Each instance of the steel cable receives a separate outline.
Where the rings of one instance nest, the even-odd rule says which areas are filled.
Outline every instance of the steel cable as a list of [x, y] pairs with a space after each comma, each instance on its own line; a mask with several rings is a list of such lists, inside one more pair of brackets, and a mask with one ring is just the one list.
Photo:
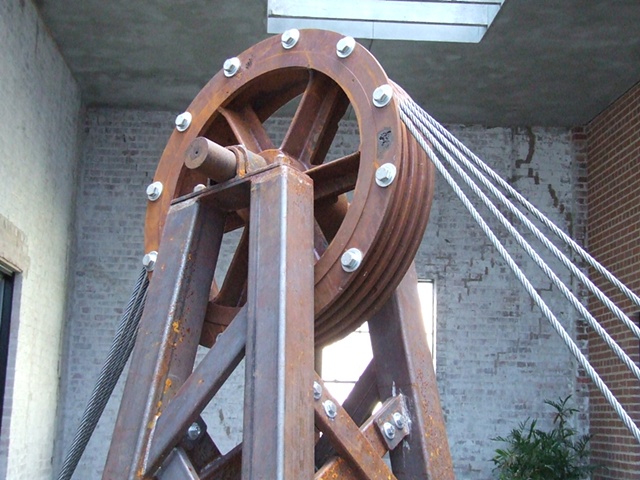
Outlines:
[[[448, 152], [421, 123], [416, 124], [412, 117], [416, 127], [444, 158], [447, 162], [481, 200], [483, 203], [515, 239], [518, 243], [552, 282], [598, 334], [609, 347], [636, 377], [640, 381], [640, 369], [636, 364], [613, 339], [555, 273], [482, 191], [478, 186], [455, 161]], [[501, 197], [503, 201], [515, 215], [533, 231], [541, 234], [539, 238], [548, 249], [555, 249], [562, 261], [563, 257], [575, 271], [584, 276], [570, 260], [565, 256], [532, 224], [522, 214], [513, 204], [490, 184], [485, 186], [489, 188], [493, 187], [492, 193]]]
[[484, 162], [424, 110], [412, 101], [404, 106], [411, 105], [419, 110], [429, 124], [448, 139], [457, 149], [471, 160], [494, 181], [511, 195], [542, 223], [567, 244], [575, 252], [633, 302], [636, 306], [640, 307], [640, 298], [610, 272], [570, 237], [557, 226], [523, 196], [503, 179]]
[[149, 283], [147, 272], [143, 267], [140, 273], [129, 302], [118, 326], [110, 349], [95, 386], [86, 407], [72, 443], [66, 456], [57, 480], [69, 480], [72, 476], [113, 391], [130, 355], [134, 345], [140, 319], [142, 315], [147, 289]]
[[640, 430], [595, 370], [536, 290], [497, 237], [444, 166], [435, 153], [418, 130], [418, 128], [410, 117], [411, 113], [403, 102], [400, 113], [402, 120], [421, 146], [429, 155], [438, 170], [470, 213], [485, 234], [490, 240], [536, 304], [541, 310], [556, 332], [562, 339], [580, 365], [598, 388], [636, 440], [640, 444]]
[[[556, 256], [567, 269], [574, 275], [638, 338], [640, 338], [640, 328], [616, 305], [560, 250], [508, 199], [479, 171], [451, 141], [440, 132], [445, 129], [414, 102], [406, 104], [409, 111], [421, 119], [419, 126], [426, 127], [439, 141], [433, 144], [439, 147], [446, 148], [477, 177], [480, 182], [512, 213], [529, 229], [539, 241]], [[623, 287], [628, 290], [619, 280], [615, 279]], [[544, 217], [547, 223], [552, 221]], [[631, 296], [636, 295], [629, 290]], [[492, 175], [498, 175], [494, 171]], [[451, 134], [446, 132], [453, 138]]]

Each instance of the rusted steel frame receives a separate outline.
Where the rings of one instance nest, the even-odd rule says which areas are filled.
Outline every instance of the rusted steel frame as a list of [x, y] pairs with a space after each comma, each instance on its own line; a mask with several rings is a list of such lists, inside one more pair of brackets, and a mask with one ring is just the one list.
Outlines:
[[454, 476], [444, 421], [437, 388], [435, 374], [422, 320], [415, 268], [412, 264], [396, 291], [379, 312], [369, 319], [369, 327], [381, 398], [386, 398], [397, 392], [406, 395], [412, 423], [412, 434], [404, 440], [405, 444], [390, 453], [393, 470], [398, 479], [453, 480]]
[[[366, 368], [356, 383], [345, 401], [343, 402], [342, 407], [358, 427], [362, 425], [364, 421], [370, 417], [374, 408], [379, 401], [378, 390], [376, 382], [375, 362], [373, 359]], [[323, 437], [316, 443], [315, 454], [315, 459], [316, 467], [321, 467], [331, 456], [335, 455], [335, 451], [330, 442], [328, 437]]]
[[226, 454], [216, 459], [203, 468], [200, 472], [200, 480], [241, 480], [242, 452], [242, 444], [240, 444]]
[[[376, 424], [376, 421], [382, 413], [390, 409], [396, 411], [402, 409], [402, 402], [406, 400], [400, 395], [388, 399], [384, 402], [382, 408], [374, 415], [368, 418], [359, 429], [362, 433], [373, 449], [377, 457], [381, 457], [388, 451], [387, 446]], [[316, 473], [315, 480], [344, 479], [354, 479], [361, 478], [346, 459], [341, 457], [334, 457], [322, 466]], [[393, 475], [387, 478], [394, 479]]]
[[201, 480], [185, 452], [182, 448], [176, 448], [171, 452], [170, 456], [167, 460], [167, 462], [157, 476], [158, 480], [174, 480], [178, 479], [185, 480]]
[[204, 206], [198, 199], [190, 199], [172, 207], [169, 213], [155, 270], [148, 291], [148, 301], [144, 311], [118, 416], [103, 476], [104, 479], [132, 479], [146, 478], [144, 460], [147, 455], [149, 434], [166, 401], [171, 398], [186, 379], [191, 374], [224, 228], [225, 216], [219, 209]]
[[220, 337], [166, 406], [157, 421], [151, 439], [147, 463], [149, 471], [153, 472], [167, 454], [179, 443], [188, 427], [192, 424], [224, 383], [244, 356], [244, 349], [246, 340], [247, 318], [246, 306], [239, 313], [229, 327]]
[[323, 432], [323, 436], [327, 436], [340, 456], [348, 460], [352, 469], [358, 473], [362, 478], [370, 480], [387, 480], [393, 477], [389, 468], [368, 440], [362, 433], [352, 419], [325, 387], [321, 378], [316, 374], [316, 380], [322, 387], [322, 396], [314, 401], [315, 422], [318, 429]]
[[273, 479], [295, 480], [311, 478], [313, 471], [314, 426], [312, 405], [313, 363], [313, 291], [313, 218], [311, 214], [313, 202], [313, 185], [307, 176], [287, 166], [280, 166], [253, 178], [251, 197], [248, 288], [247, 298], [248, 322], [246, 353], [245, 405], [244, 410], [242, 476], [243, 480]]

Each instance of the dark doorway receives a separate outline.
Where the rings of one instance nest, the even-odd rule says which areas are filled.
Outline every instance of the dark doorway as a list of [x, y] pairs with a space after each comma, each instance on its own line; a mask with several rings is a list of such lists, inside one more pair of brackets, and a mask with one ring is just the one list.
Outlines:
[[4, 404], [5, 388], [7, 373], [8, 352], [9, 348], [10, 322], [14, 279], [13, 275], [9, 275], [0, 269], [0, 430], [2, 427], [2, 413]]

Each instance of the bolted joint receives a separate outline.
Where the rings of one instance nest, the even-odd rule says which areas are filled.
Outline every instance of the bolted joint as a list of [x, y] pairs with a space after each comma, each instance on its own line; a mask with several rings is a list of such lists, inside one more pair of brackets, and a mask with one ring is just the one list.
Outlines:
[[296, 29], [289, 29], [282, 33], [281, 37], [281, 41], [282, 47], [286, 49], [290, 49], [294, 47], [297, 43], [300, 37], [300, 32]]
[[192, 117], [191, 113], [187, 112], [183, 112], [176, 117], [175, 122], [176, 129], [180, 132], [186, 131], [189, 127], [192, 121]]
[[337, 408], [335, 404], [330, 400], [326, 400], [323, 404], [323, 407], [327, 416], [332, 419], [336, 418], [337, 412]]
[[385, 422], [383, 425], [382, 429], [384, 434], [387, 439], [392, 440], [395, 438], [396, 434], [396, 427], [392, 424], [389, 422]]
[[384, 188], [392, 184], [397, 174], [397, 169], [395, 165], [390, 163], [385, 163], [379, 167], [376, 171], [375, 176], [375, 180], [377, 185]]
[[146, 190], [146, 194], [149, 201], [154, 201], [158, 200], [162, 193], [163, 189], [163, 185], [160, 181], [156, 181], [147, 186]]
[[237, 57], [233, 57], [226, 60], [223, 65], [223, 72], [225, 76], [230, 78], [236, 74], [239, 70], [241, 66], [241, 60]]
[[356, 43], [354, 38], [350, 36], [346, 36], [337, 42], [336, 49], [336, 53], [339, 58], [346, 58], [354, 51]]
[[313, 386], [313, 395], [315, 400], [318, 400], [322, 397], [323, 389], [321, 385], [318, 382], [314, 381]]
[[143, 260], [142, 258], [142, 263], [146, 271], [150, 272], [154, 270], [157, 260], [158, 252], [156, 251], [150, 251], [144, 255]]
[[390, 101], [393, 95], [393, 90], [390, 84], [383, 84], [375, 89], [372, 97], [373, 103], [376, 107], [380, 108], [386, 106]]
[[352, 272], [358, 269], [363, 259], [363, 254], [359, 249], [355, 248], [351, 248], [345, 251], [341, 257], [341, 262], [343, 270], [347, 272]]

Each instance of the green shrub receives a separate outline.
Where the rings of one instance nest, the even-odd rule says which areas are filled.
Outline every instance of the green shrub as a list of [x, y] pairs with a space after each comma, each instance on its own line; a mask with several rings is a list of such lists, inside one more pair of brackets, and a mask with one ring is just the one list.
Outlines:
[[507, 437], [497, 437], [492, 440], [506, 443], [505, 448], [499, 448], [495, 450], [496, 454], [492, 460], [496, 466], [494, 470], [500, 480], [579, 480], [589, 478], [591, 473], [596, 467], [589, 465], [588, 460], [589, 455], [588, 446], [591, 436], [587, 435], [576, 438], [577, 432], [567, 424], [569, 418], [579, 410], [567, 406], [570, 396], [555, 402], [547, 400], [545, 402], [556, 410], [553, 429], [548, 432], [536, 428], [537, 420], [528, 419], [510, 432]]

